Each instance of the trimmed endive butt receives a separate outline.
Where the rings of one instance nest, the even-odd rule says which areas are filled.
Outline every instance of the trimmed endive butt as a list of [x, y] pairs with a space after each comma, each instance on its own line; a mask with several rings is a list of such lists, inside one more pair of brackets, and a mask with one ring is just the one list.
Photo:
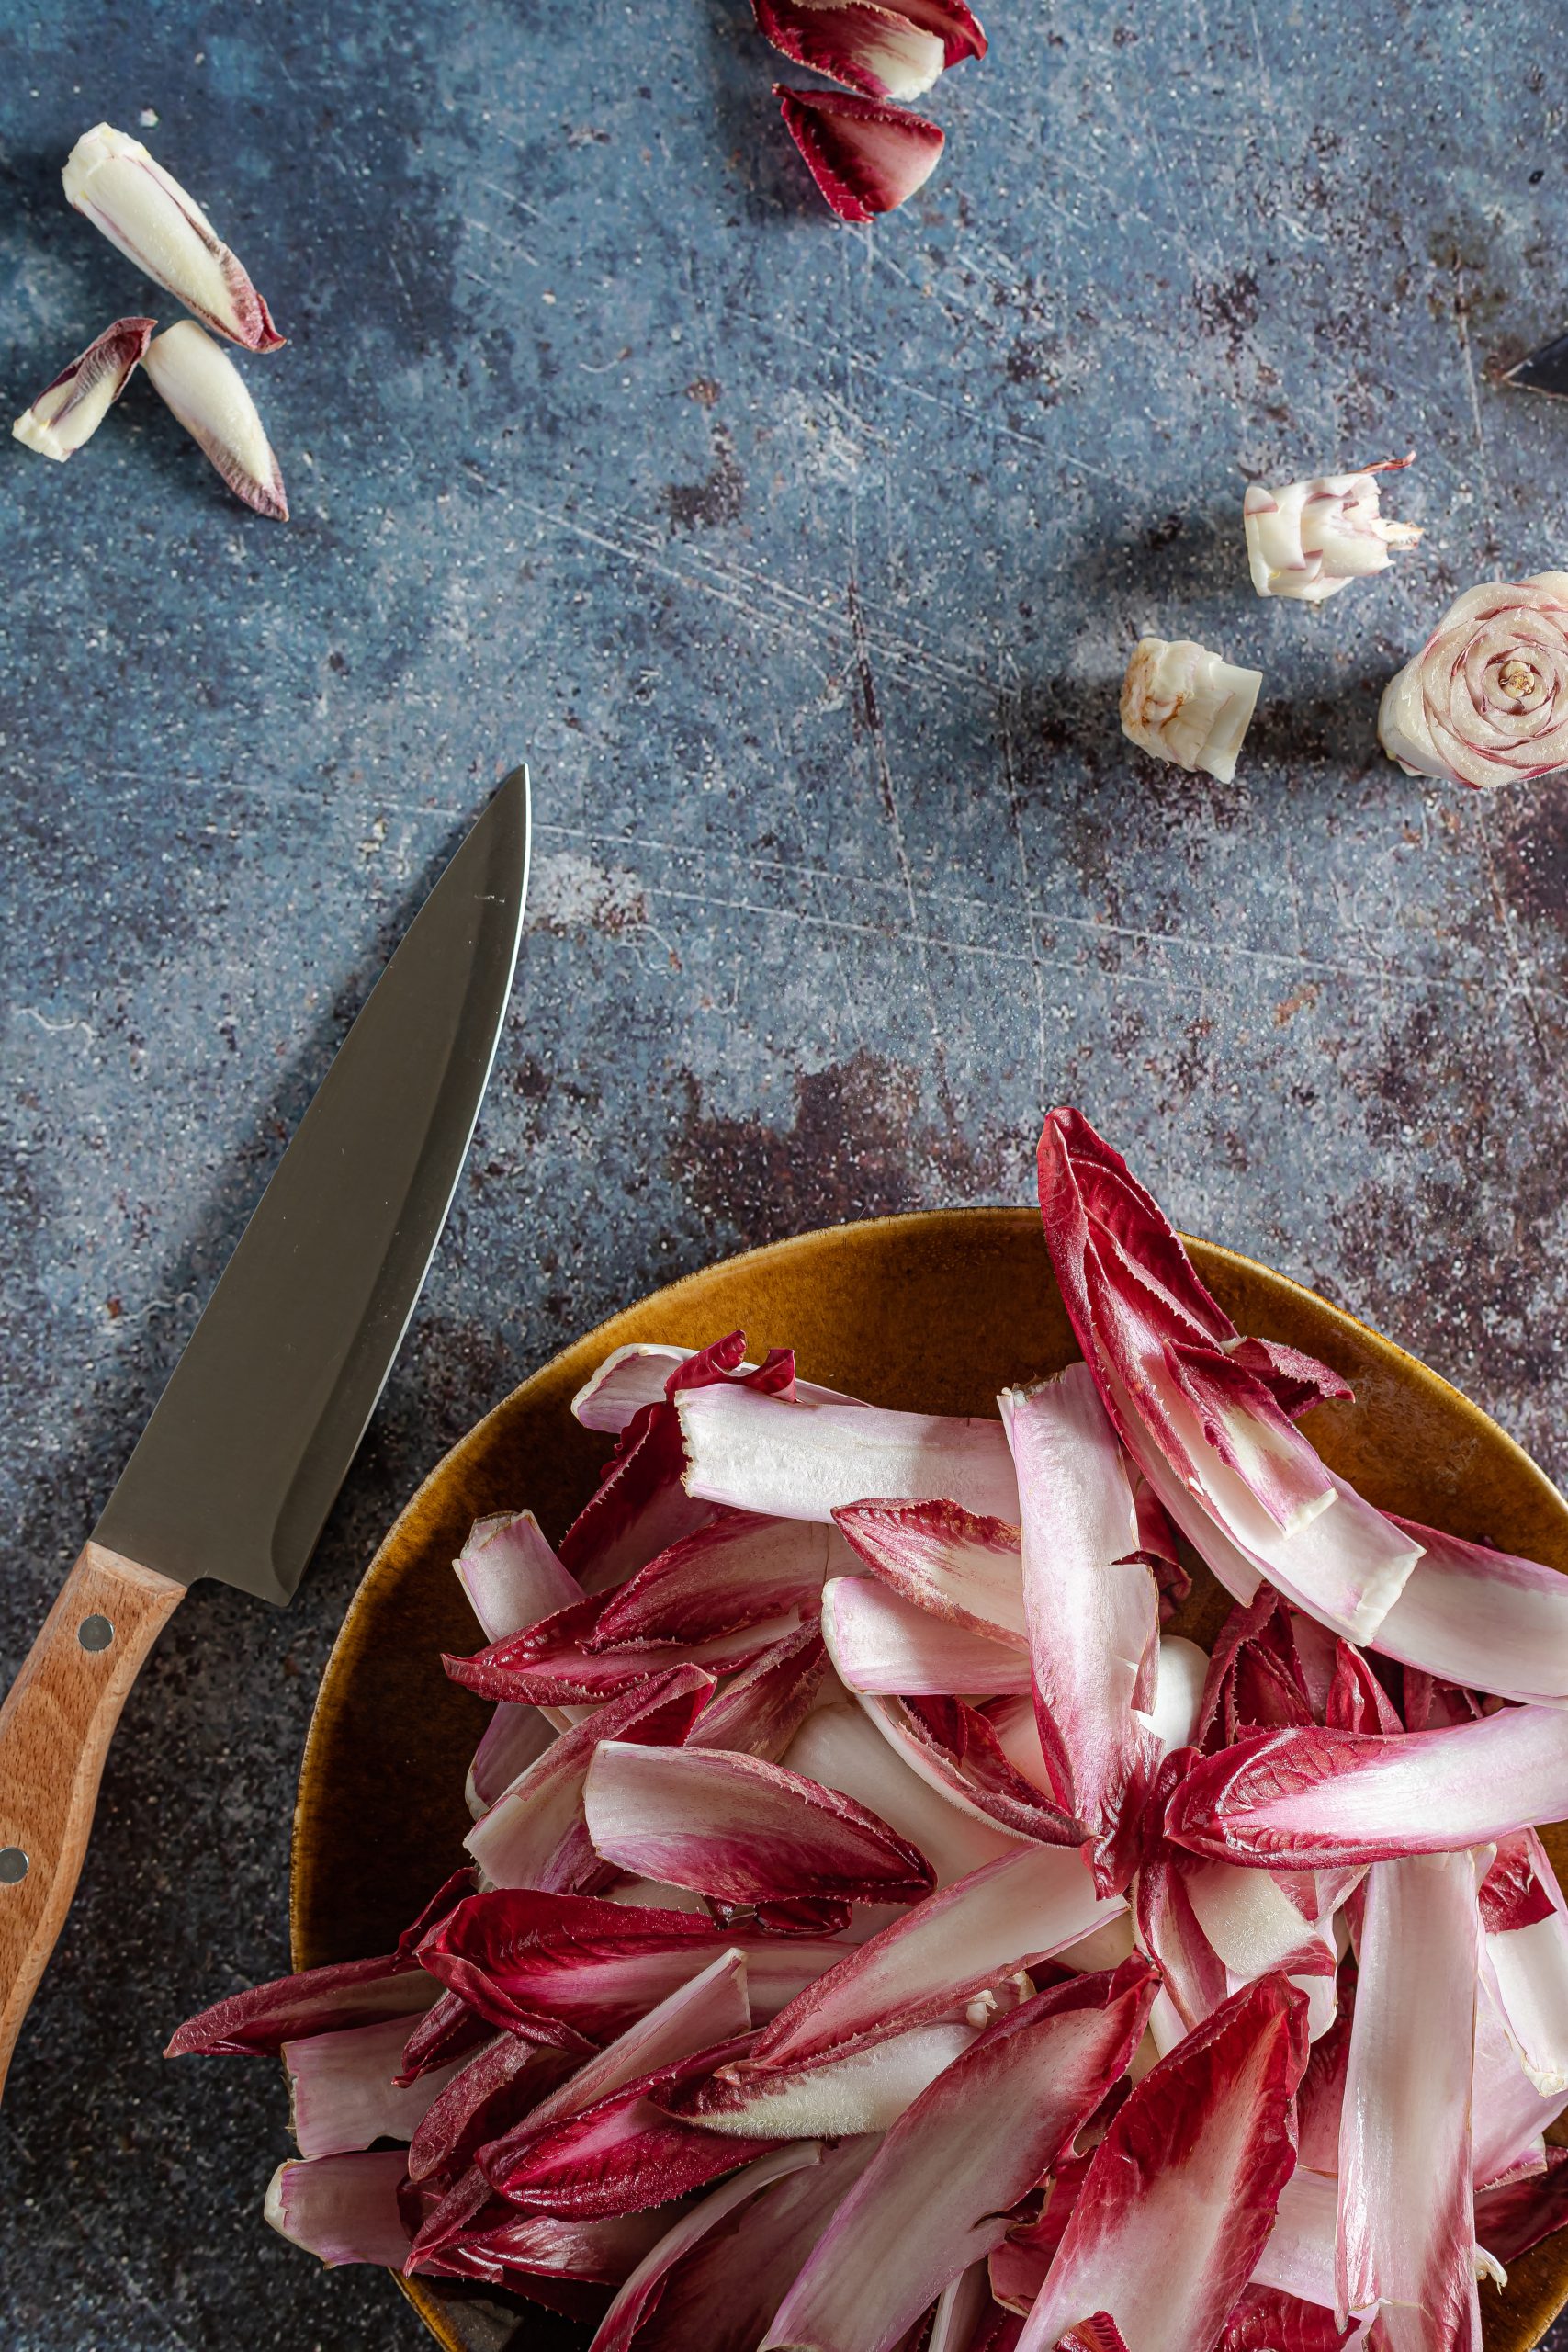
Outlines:
[[1414, 547], [1423, 537], [1421, 528], [1382, 516], [1377, 474], [1402, 469], [1412, 461], [1412, 457], [1384, 461], [1356, 473], [1314, 478], [1272, 490], [1261, 483], [1249, 484], [1244, 498], [1244, 525], [1253, 584], [1258, 594], [1321, 604], [1354, 579], [1378, 572], [1390, 565], [1392, 549]]
[[1128, 739], [1155, 756], [1190, 771], [1202, 771], [1229, 783], [1262, 686], [1262, 673], [1235, 666], [1191, 640], [1168, 641], [1147, 636], [1139, 640], [1128, 666], [1121, 696], [1121, 724]]
[[108, 411], [122, 395], [134, 370], [142, 360], [157, 322], [143, 316], [120, 318], [96, 337], [33, 401], [13, 425], [13, 436], [36, 452], [59, 462], [67, 459], [91, 437]]
[[244, 269], [196, 202], [140, 141], [101, 122], [76, 141], [62, 173], [66, 200], [93, 222], [121, 253], [218, 333], [254, 351], [267, 352], [283, 345], [265, 304]]
[[152, 340], [141, 362], [155, 389], [232, 491], [258, 513], [287, 521], [288, 510], [281, 471], [251, 394], [234, 364], [194, 321], [182, 321]]
[[1487, 582], [1457, 599], [1421, 651], [1389, 683], [1380, 707], [1379, 739], [1386, 753], [1408, 773], [1478, 787], [1533, 780], [1568, 766], [1568, 573], [1550, 571], [1514, 583]]

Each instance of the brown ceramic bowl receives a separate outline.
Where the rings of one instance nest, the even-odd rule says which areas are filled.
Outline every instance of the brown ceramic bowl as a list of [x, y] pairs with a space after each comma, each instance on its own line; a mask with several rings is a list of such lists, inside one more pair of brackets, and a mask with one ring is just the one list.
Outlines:
[[[471, 1649], [476, 1629], [450, 1566], [473, 1520], [527, 1504], [557, 1536], [592, 1491], [607, 1443], [570, 1420], [568, 1401], [611, 1347], [645, 1340], [696, 1345], [740, 1326], [755, 1352], [771, 1344], [794, 1345], [803, 1374], [885, 1406], [949, 1413], [991, 1413], [1000, 1385], [1057, 1370], [1077, 1353], [1032, 1210], [977, 1209], [893, 1217], [808, 1234], [720, 1263], [657, 1293], [583, 1338], [512, 1393], [435, 1469], [398, 1520], [359, 1588], [325, 1671], [303, 1763], [293, 1844], [292, 1936], [297, 1968], [382, 1951], [462, 1857], [465, 1772], [488, 1710], [445, 1678], [439, 1654]], [[1241, 1329], [1296, 1345], [1328, 1362], [1352, 1382], [1357, 1402], [1316, 1409], [1311, 1432], [1329, 1462], [1382, 1507], [1568, 1568], [1568, 1505], [1535, 1464], [1483, 1411], [1397, 1347], [1287, 1279], [1211, 1244], [1191, 1243], [1196, 1266]], [[400, 2282], [436, 2338], [452, 2352], [567, 2352], [582, 2335], [534, 2306], [436, 2281]], [[1529, 2352], [1568, 2298], [1568, 2230], [1514, 2265], [1506, 2293], [1483, 2289], [1487, 2352]], [[1206, 1572], [1197, 1569], [1182, 1630], [1210, 1637], [1228, 1603]], [[1568, 1866], [1568, 1830], [1547, 1837], [1560, 1871]]]

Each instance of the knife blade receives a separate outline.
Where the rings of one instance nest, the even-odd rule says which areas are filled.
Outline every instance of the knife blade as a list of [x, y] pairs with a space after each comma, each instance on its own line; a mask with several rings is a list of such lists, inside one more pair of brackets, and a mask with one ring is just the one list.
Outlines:
[[500, 1038], [521, 939], [530, 844], [529, 778], [520, 768], [501, 786], [435, 886], [366, 1001], [235, 1248], [146, 1428], [0, 1712], [0, 2086], [23, 2018], [75, 1891], [108, 1742], [141, 1664], [191, 1581], [210, 1576], [280, 1605], [292, 1598], [390, 1370], [456, 1190]]
[[1568, 332], [1531, 354], [1505, 373], [1502, 380], [1517, 388], [1535, 390], [1555, 397], [1568, 399]]

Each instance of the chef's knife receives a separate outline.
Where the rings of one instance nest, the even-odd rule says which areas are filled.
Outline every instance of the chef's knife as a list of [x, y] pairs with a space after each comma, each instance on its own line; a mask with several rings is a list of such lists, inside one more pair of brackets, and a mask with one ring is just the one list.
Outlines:
[[1568, 334], [1564, 334], [1531, 354], [1505, 374], [1503, 380], [1517, 388], [1536, 390], [1560, 398], [1568, 398]]
[[515, 967], [526, 887], [530, 832], [528, 776], [521, 768], [499, 789], [426, 901], [359, 1014], [249, 1222], [135, 1450], [0, 1712], [0, 2079], [76, 1887], [107, 1750], [124, 1701], [157, 1634], [197, 1577], [214, 1577], [280, 1605], [292, 1598], [396, 1356], [456, 1189], [496, 1050]]

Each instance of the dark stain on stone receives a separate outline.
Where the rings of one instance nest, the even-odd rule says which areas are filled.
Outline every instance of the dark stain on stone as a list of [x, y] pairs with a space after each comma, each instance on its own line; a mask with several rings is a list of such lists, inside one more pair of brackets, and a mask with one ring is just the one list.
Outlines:
[[926, 1205], [939, 1199], [996, 1197], [1016, 1187], [1000, 1145], [974, 1142], [932, 1125], [923, 1115], [919, 1074], [863, 1049], [841, 1063], [794, 1075], [794, 1119], [784, 1128], [755, 1116], [706, 1115], [696, 1079], [684, 1076], [687, 1106], [671, 1147], [671, 1171], [701, 1216], [731, 1230], [749, 1247], [811, 1227]]
[[1497, 846], [1498, 881], [1510, 906], [1529, 921], [1547, 924], [1568, 934], [1568, 796], [1550, 783], [1527, 801]]
[[709, 473], [697, 484], [669, 484], [663, 496], [672, 530], [718, 527], [739, 521], [742, 509], [746, 480], [736, 457], [732, 436], [725, 425], [715, 421], [712, 429], [714, 461]]
[[698, 377], [686, 387], [686, 395], [704, 408], [711, 410], [716, 403], [721, 395], [721, 388], [716, 380], [709, 377]]
[[1193, 289], [1193, 304], [1201, 327], [1208, 335], [1226, 341], [1233, 354], [1238, 351], [1245, 337], [1258, 322], [1260, 311], [1259, 277], [1255, 268], [1243, 266], [1222, 279], [1196, 281]]
[[1472, 1001], [1446, 993], [1418, 1000], [1351, 1079], [1363, 1102], [1368, 1141], [1378, 1153], [1417, 1151], [1424, 1165], [1404, 1186], [1371, 1178], [1331, 1211], [1350, 1304], [1513, 1427], [1523, 1442], [1562, 1455], [1554, 1438], [1565, 1358], [1562, 1317], [1541, 1311], [1540, 1268], [1561, 1259], [1563, 1210], [1561, 1153], [1554, 1140], [1529, 1148], [1529, 1057], [1510, 1056], [1492, 995]]

